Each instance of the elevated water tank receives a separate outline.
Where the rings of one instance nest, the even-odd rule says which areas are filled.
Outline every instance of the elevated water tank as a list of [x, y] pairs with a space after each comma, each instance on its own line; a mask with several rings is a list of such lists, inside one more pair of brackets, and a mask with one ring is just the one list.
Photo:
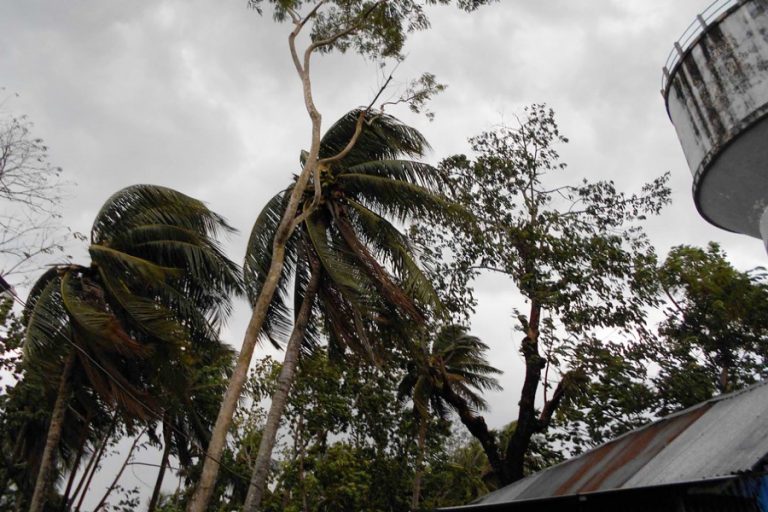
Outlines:
[[670, 118], [675, 127], [693, 176], [693, 192], [696, 205], [701, 215], [711, 223], [724, 229], [768, 240], [768, 138], [768, 20], [768, 0], [717, 0], [698, 16], [675, 45], [664, 69], [662, 91]]

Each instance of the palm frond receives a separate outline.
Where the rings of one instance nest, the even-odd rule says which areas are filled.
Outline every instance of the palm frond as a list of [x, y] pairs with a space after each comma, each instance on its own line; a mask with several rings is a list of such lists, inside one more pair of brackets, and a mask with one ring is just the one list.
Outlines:
[[[102, 274], [102, 279], [111, 298], [125, 315], [123, 323], [130, 325], [135, 332], [141, 332], [146, 336], [172, 344], [176, 344], [187, 340], [190, 336], [189, 332], [185, 326], [179, 322], [177, 316], [163, 304], [132, 292], [123, 280], [110, 278], [105, 279]], [[193, 315], [200, 315], [200, 312], [194, 312]]]
[[344, 190], [346, 194], [378, 214], [387, 217], [392, 217], [400, 222], [417, 219], [432, 222], [441, 219], [448, 221], [463, 220], [467, 214], [465, 210], [445, 197], [419, 185], [390, 179], [385, 177], [362, 174], [343, 174], [337, 177], [337, 181]]
[[[430, 148], [425, 138], [415, 129], [405, 125], [395, 118], [384, 113], [372, 111], [367, 113], [360, 136], [352, 149], [338, 164], [344, 167], [348, 167], [372, 160], [394, 159], [403, 156], [415, 157], [424, 155]], [[331, 157], [343, 150], [353, 136], [357, 122], [362, 110], [356, 109], [349, 112], [330, 127], [321, 139], [320, 154], [321, 158]]]
[[123, 188], [108, 199], [97, 214], [91, 232], [91, 241], [95, 244], [101, 244], [113, 238], [115, 233], [119, 233], [131, 228], [143, 225], [164, 224], [177, 226], [213, 236], [220, 232], [234, 232], [225, 219], [207, 208], [203, 202], [169, 188], [143, 184]]
[[63, 305], [61, 294], [61, 277], [58, 269], [53, 268], [48, 271], [37, 281], [33, 287], [25, 307], [24, 320], [26, 327], [23, 348], [24, 356], [26, 361], [45, 363], [47, 359], [53, 359], [51, 354], [66, 353], [69, 349], [68, 342], [70, 335], [70, 319]]
[[[304, 236], [298, 248], [297, 259], [294, 276], [293, 299], [293, 306], [294, 316], [297, 316], [306, 295], [308, 287], [312, 278], [312, 263], [311, 259], [317, 260], [317, 256], [310, 254], [312, 248]], [[309, 320], [304, 331], [304, 339], [302, 345], [303, 352], [309, 354], [319, 347], [321, 343], [321, 336], [318, 318], [322, 315], [322, 311], [318, 303], [317, 296], [315, 298]], [[318, 268], [316, 272], [322, 272], [322, 268]]]
[[108, 352], [115, 352], [125, 356], [134, 357], [145, 357], [149, 351], [147, 347], [138, 342], [129, 334], [116, 316], [109, 310], [104, 300], [104, 290], [100, 289], [96, 284], [81, 275], [76, 276], [71, 272], [67, 272], [61, 280], [61, 300], [64, 308], [72, 321], [75, 338], [82, 336], [87, 336], [104, 350]]
[[357, 174], [380, 177], [418, 185], [436, 193], [443, 193], [448, 185], [446, 178], [439, 170], [429, 164], [411, 160], [370, 160], [347, 168], [339, 174]]
[[[261, 211], [254, 224], [248, 242], [243, 270], [247, 294], [252, 304], [256, 303], [272, 263], [274, 237], [287, 205], [290, 191], [286, 190], [272, 197]], [[286, 242], [283, 268], [262, 329], [264, 334], [275, 346], [279, 347], [278, 339], [284, 339], [289, 336], [292, 326], [292, 318], [288, 304], [288, 288], [291, 274], [295, 271], [297, 263], [297, 233]]]
[[346, 300], [353, 304], [359, 309], [373, 306], [375, 293], [369, 279], [364, 274], [359, 267], [350, 259], [348, 250], [344, 250], [343, 245], [334, 237], [334, 233], [330, 231], [328, 221], [316, 212], [307, 219], [304, 225], [311, 244], [325, 272], [344, 296]]
[[359, 232], [365, 237], [367, 242], [375, 247], [378, 255], [389, 261], [395, 273], [400, 279], [400, 285], [408, 295], [414, 298], [422, 304], [428, 305], [439, 311], [441, 303], [438, 295], [431, 283], [413, 257], [414, 250], [410, 245], [407, 238], [388, 221], [357, 202], [350, 201], [348, 210], [350, 217], [360, 228]]
[[150, 261], [101, 245], [93, 244], [88, 248], [91, 258], [96, 267], [105, 268], [112, 276], [121, 276], [145, 283], [148, 288], [156, 286], [160, 283], [164, 283], [168, 279], [179, 278], [182, 274], [181, 269], [158, 265]]

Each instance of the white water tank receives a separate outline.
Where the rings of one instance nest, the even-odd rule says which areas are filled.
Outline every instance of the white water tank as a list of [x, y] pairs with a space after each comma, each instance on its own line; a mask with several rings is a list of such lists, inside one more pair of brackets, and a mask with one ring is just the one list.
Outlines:
[[662, 91], [670, 118], [674, 125], [693, 176], [693, 192], [696, 205], [701, 215], [711, 223], [724, 229], [768, 240], [768, 103], [768, 0], [718, 0], [697, 17], [675, 46], [664, 69]]

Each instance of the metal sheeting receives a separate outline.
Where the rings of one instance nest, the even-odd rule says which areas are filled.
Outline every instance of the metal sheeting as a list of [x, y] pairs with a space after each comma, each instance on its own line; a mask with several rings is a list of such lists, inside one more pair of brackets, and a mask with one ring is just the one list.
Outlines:
[[768, 452], [768, 384], [764, 382], [742, 391], [716, 398], [657, 421], [631, 432], [577, 457], [528, 477], [481, 498], [476, 504], [507, 503], [520, 500], [532, 500], [555, 497], [689, 482], [734, 474], [759, 468]]

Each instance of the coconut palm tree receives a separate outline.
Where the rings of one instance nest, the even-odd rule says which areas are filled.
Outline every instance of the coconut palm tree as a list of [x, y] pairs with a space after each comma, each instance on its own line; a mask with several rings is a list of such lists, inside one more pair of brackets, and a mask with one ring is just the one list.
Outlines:
[[[420, 133], [382, 112], [369, 113], [357, 142], [343, 157], [320, 169], [319, 182], [307, 188], [298, 211], [299, 225], [286, 245], [285, 262], [277, 290], [269, 309], [263, 331], [271, 341], [287, 335], [293, 325], [286, 347], [285, 357], [261, 442], [244, 510], [253, 510], [260, 504], [276, 434], [295, 371], [303, 341], [313, 341], [320, 328], [328, 335], [329, 348], [341, 354], [347, 348], [374, 359], [381, 356], [382, 347], [376, 343], [376, 333], [384, 323], [397, 326], [396, 318], [407, 318], [417, 323], [424, 322], [426, 308], [439, 309], [439, 301], [431, 284], [419, 267], [412, 247], [395, 225], [414, 218], [429, 219], [461, 214], [441, 193], [443, 183], [437, 170], [427, 164], [405, 158], [421, 157], [429, 147]], [[254, 224], [244, 267], [248, 291], [253, 302], [258, 296], [271, 263], [274, 236], [292, 190], [290, 186], [268, 203]], [[362, 110], [353, 110], [336, 122], [321, 139], [320, 158], [338, 154], [352, 137]], [[295, 318], [291, 318], [287, 295], [292, 277]]]
[[489, 364], [485, 354], [489, 347], [478, 338], [469, 334], [464, 326], [457, 325], [442, 326], [432, 338], [416, 339], [412, 348], [412, 359], [407, 366], [407, 372], [400, 384], [398, 392], [401, 398], [412, 400], [418, 426], [418, 455], [412, 495], [411, 510], [418, 509], [427, 428], [432, 412], [441, 418], [446, 418], [450, 410], [457, 412], [462, 420], [469, 411], [483, 410], [488, 406], [481, 395], [483, 391], [502, 389], [494, 376], [502, 372]]
[[27, 326], [24, 346], [25, 358], [31, 367], [42, 368], [57, 376], [58, 386], [30, 510], [42, 510], [48, 488], [73, 382], [91, 387], [104, 402], [115, 405], [126, 419], [150, 420], [158, 404], [151, 391], [157, 382], [150, 364], [158, 355], [180, 375], [184, 374], [182, 355], [205, 345], [218, 343], [217, 329], [231, 309], [230, 294], [242, 289], [238, 267], [225, 257], [214, 237], [220, 232], [233, 231], [230, 226], [201, 202], [171, 189], [146, 185], [136, 185], [122, 190], [108, 199], [97, 215], [91, 231], [90, 266], [66, 265], [51, 268], [34, 285], [24, 311]]

